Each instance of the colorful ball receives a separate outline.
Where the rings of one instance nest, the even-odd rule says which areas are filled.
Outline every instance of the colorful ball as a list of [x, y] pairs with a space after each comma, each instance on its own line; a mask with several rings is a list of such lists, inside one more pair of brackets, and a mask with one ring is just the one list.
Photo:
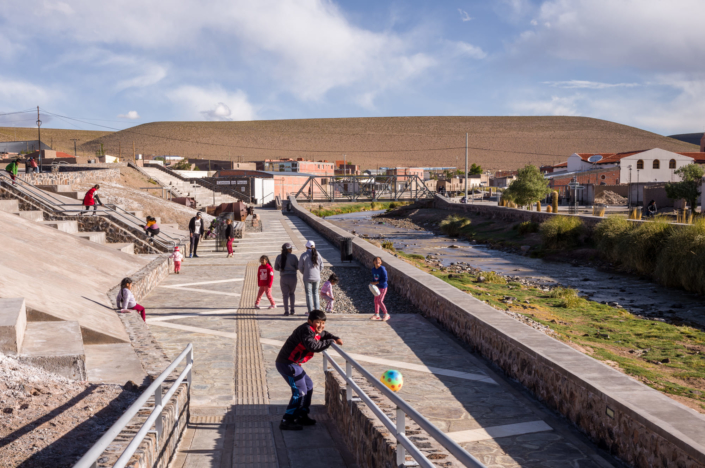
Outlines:
[[398, 371], [394, 370], [388, 370], [381, 376], [380, 381], [391, 390], [395, 392], [399, 391], [403, 385], [403, 378], [402, 374]]

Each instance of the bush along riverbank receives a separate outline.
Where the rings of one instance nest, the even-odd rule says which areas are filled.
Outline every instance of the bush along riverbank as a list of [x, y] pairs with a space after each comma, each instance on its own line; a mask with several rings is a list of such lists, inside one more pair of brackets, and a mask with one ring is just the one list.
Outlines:
[[322, 218], [329, 216], [367, 211], [392, 210], [409, 204], [409, 202], [404, 202], [395, 201], [391, 202], [380, 202], [358, 203], [349, 203], [337, 205], [327, 205], [329, 206], [319, 205], [318, 207], [308, 210], [313, 214]]
[[705, 414], [705, 332], [692, 327], [669, 324], [658, 318], [651, 320], [635, 316], [621, 308], [590, 301], [578, 295], [577, 291], [515, 276], [507, 276], [492, 272], [481, 271], [461, 262], [444, 268], [437, 257], [405, 254], [392, 248], [386, 249], [408, 262], [524, 323], [564, 342], [576, 349], [608, 364], [700, 412]]

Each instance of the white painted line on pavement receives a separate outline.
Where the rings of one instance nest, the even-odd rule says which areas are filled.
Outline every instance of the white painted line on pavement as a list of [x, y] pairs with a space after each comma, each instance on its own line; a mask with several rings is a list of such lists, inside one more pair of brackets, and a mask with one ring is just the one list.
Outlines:
[[[418, 364], [414, 364], [363, 355], [352, 353], [347, 353], [354, 359], [359, 361], [386, 365], [401, 369], [405, 369], [445, 376], [461, 378], [460, 379], [477, 381], [497, 385], [496, 381], [485, 375], [468, 373], [434, 367], [430, 367]], [[262, 338], [260, 343], [277, 346], [283, 346], [284, 342], [276, 340]], [[330, 354], [340, 357], [334, 350], [329, 350]]]
[[209, 284], [213, 284], [224, 283], [229, 282], [244, 281], [244, 278], [233, 278], [235, 279], [218, 280], [192, 283], [188, 283], [172, 285], [164, 285], [161, 287], [170, 288], [180, 288], [186, 286], [202, 285]]
[[530, 422], [510, 424], [477, 429], [460, 431], [447, 433], [448, 436], [457, 443], [463, 443], [507, 437], [554, 430], [554, 429], [543, 421], [539, 420]]
[[202, 317], [203, 316], [226, 314], [233, 314], [237, 312], [237, 307], [232, 309], [206, 310], [202, 312], [189, 312], [188, 314], [180, 315], [153, 315], [147, 318], [148, 320], [157, 321], [176, 320], [184, 318]]
[[242, 295], [238, 293], [229, 293], [217, 291], [206, 290], [194, 288], [182, 287], [176, 287], [172, 288], [165, 286], [159, 286], [157, 287], [168, 289], [190, 291], [202, 293], [206, 294], [221, 295], [236, 297], [240, 297]]
[[150, 325], [167, 328], [175, 329], [197, 333], [204, 334], [212, 335], [236, 339], [236, 333], [223, 332], [219, 331], [190, 326], [171, 323], [167, 323], [155, 322], [148, 319], [147, 321], [148, 325]]

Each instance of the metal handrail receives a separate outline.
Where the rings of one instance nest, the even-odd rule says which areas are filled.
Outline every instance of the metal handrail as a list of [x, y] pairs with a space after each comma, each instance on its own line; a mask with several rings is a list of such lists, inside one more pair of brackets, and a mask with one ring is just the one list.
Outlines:
[[[84, 212], [84, 209], [67, 209], [63, 207], [67, 207], [77, 206], [74, 204], [68, 204], [50, 194], [51, 193], [38, 188], [32, 184], [16, 177], [15, 186], [18, 182], [21, 188], [17, 187], [22, 193], [23, 189], [29, 195], [43, 202], [47, 205], [63, 214], [80, 213]], [[106, 211], [109, 215], [114, 214], [117, 219], [126, 218], [131, 222], [138, 225], [143, 222], [141, 219], [114, 204], [103, 204], [104, 211], [100, 212], [95, 212], [104, 217]], [[157, 244], [166, 249], [170, 248], [172, 249], [177, 245], [181, 245], [185, 242], [183, 238], [176, 239], [165, 233], [159, 233], [170, 240], [164, 241], [158, 238], [153, 238]], [[11, 181], [11, 178], [7, 174], [0, 172], [0, 177], [4, 177]]]
[[[97, 461], [106, 449], [144, 406], [148, 399], [153, 395], [155, 399], [155, 405], [147, 419], [112, 468], [121, 468], [125, 467], [154, 423], [157, 436], [157, 447], [159, 447], [159, 440], [163, 433], [161, 414], [164, 409], [182, 382], [186, 379], [189, 393], [191, 388], [193, 360], [193, 346], [190, 342], [181, 353], [154, 381], [126, 411], [84, 455], [72, 468], [97, 468]], [[162, 395], [162, 383], [181, 362], [186, 357], [186, 366], [177, 379], [172, 385], [166, 395]]]
[[[486, 468], [484, 465], [429, 421], [406, 402], [389, 389], [367, 370], [344, 351], [337, 344], [332, 344], [332, 348], [345, 360], [346, 366], [345, 371], [334, 361], [328, 351], [323, 351], [323, 373], [328, 372], [328, 361], [344, 379], [346, 383], [346, 398], [348, 402], [352, 401], [353, 391], [359, 396], [394, 436], [401, 446], [397, 445], [397, 465], [404, 466], [405, 462], [405, 449], [423, 468], [431, 468], [435, 467], [405, 435], [405, 420], [407, 415], [466, 467], [477, 468]], [[396, 405], [396, 424], [392, 422], [374, 402], [352, 379], [352, 370], [353, 366], [370, 383], [386, 397]]]

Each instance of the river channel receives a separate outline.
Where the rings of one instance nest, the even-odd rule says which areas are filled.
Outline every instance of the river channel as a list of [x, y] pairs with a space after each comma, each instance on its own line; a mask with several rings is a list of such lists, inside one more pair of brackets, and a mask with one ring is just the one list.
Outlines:
[[475, 268], [564, 286], [576, 289], [591, 300], [604, 303], [617, 303], [633, 314], [653, 319], [676, 323], [686, 322], [705, 330], [705, 301], [703, 296], [661, 286], [650, 280], [631, 275], [605, 271], [588, 266], [558, 262], [551, 262], [507, 252], [491, 249], [483, 245], [451, 238], [428, 231], [399, 228], [389, 224], [382, 224], [372, 217], [385, 211], [372, 211], [331, 216], [325, 219], [341, 228], [360, 236], [366, 235], [372, 238], [382, 238], [393, 242], [395, 248], [409, 254], [430, 255], [437, 256], [445, 266], [459, 262], [465, 262]]

